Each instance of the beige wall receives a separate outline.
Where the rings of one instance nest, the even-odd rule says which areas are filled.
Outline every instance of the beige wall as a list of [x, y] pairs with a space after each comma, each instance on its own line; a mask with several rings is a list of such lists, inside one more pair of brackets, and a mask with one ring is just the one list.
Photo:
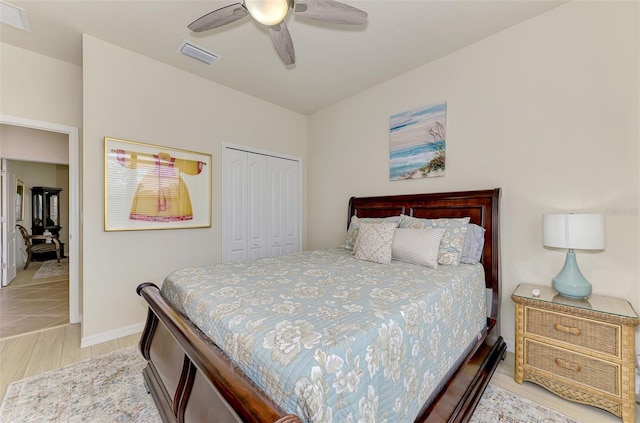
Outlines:
[[82, 122], [82, 71], [81, 67], [22, 49], [0, 42], [0, 66], [2, 70], [0, 74], [0, 114], [4, 114], [24, 118], [76, 127], [80, 127]]
[[[221, 261], [221, 143], [228, 142], [301, 157], [306, 163], [307, 121], [305, 116], [289, 111], [126, 50], [85, 35], [83, 40], [84, 110], [83, 174], [84, 255], [83, 266], [83, 339], [88, 340], [105, 333], [142, 322], [145, 316], [145, 304], [135, 293], [136, 286], [146, 280], [160, 284], [168, 273], [180, 267], [215, 263]], [[213, 154], [213, 227], [208, 229], [193, 229], [115, 232], [104, 232], [103, 221], [104, 193], [103, 140], [107, 136]], [[306, 181], [306, 175], [303, 179], [303, 192]]]
[[0, 124], [0, 157], [19, 160], [63, 164], [69, 164], [69, 142], [67, 134], [63, 134], [4, 124]]
[[[600, 212], [606, 214], [606, 251], [599, 253], [577, 252], [579, 265], [598, 293], [625, 297], [640, 312], [638, 196], [639, 192], [639, 87], [638, 2], [572, 2], [348, 99], [309, 117], [309, 249], [340, 245], [345, 235], [347, 202], [350, 196], [376, 195], [497, 188], [503, 188], [501, 208], [502, 282], [502, 334], [513, 348], [514, 308], [509, 296], [519, 283], [528, 282], [550, 285], [550, 279], [561, 269], [565, 256], [564, 251], [544, 249], [541, 238], [541, 217], [546, 212]], [[445, 177], [389, 182], [389, 115], [442, 101], [447, 101], [447, 168]]]

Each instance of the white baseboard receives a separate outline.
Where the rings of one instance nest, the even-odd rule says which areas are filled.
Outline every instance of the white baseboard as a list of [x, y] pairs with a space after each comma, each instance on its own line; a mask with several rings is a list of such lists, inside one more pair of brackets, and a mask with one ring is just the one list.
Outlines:
[[136, 324], [113, 330], [101, 333], [94, 335], [81, 338], [81, 348], [89, 347], [90, 346], [109, 341], [123, 337], [142, 332], [144, 328], [145, 322], [140, 323]]
[[76, 316], [70, 316], [70, 324], [81, 324], [82, 320], [82, 314], [80, 314]]
[[508, 352], [515, 353], [515, 344], [513, 340], [504, 340], [506, 345], [507, 345], [507, 350]]

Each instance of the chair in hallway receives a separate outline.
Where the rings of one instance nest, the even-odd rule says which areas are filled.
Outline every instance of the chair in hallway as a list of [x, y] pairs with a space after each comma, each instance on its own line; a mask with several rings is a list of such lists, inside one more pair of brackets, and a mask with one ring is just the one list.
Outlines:
[[[28, 256], [24, 268], [26, 270], [31, 262], [33, 254], [37, 254], [53, 252], [55, 251], [58, 264], [60, 263], [60, 244], [57, 238], [52, 235], [30, 235], [25, 227], [21, 225], [16, 225], [19, 229], [23, 238]], [[38, 243], [33, 243], [32, 240], [44, 240], [44, 242]]]

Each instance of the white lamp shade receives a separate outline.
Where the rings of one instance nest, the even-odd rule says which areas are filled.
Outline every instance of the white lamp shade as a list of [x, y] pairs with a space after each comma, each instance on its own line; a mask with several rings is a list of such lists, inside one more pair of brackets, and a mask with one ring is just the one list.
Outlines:
[[604, 214], [547, 214], [543, 216], [543, 244], [548, 247], [574, 249], [601, 250], [605, 248]]
[[286, 16], [289, 7], [288, 0], [245, 0], [245, 5], [252, 17], [262, 24], [269, 26], [275, 25], [281, 22]]

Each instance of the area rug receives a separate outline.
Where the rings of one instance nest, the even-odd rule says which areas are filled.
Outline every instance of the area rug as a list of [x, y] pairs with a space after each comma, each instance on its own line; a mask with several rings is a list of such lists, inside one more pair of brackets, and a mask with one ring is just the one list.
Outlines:
[[[117, 422], [160, 423], [161, 419], [150, 396], [145, 389], [142, 374], [145, 363], [135, 345], [100, 357], [88, 360], [15, 382], [9, 385], [0, 409], [0, 422], [89, 422], [96, 423]], [[489, 384], [471, 420], [472, 423], [579, 423], [565, 416], [496, 386]]]
[[44, 262], [33, 277], [33, 279], [39, 279], [57, 277], [68, 277], [69, 273], [69, 265], [68, 258], [64, 258], [66, 259], [61, 259], [60, 263], [58, 264], [57, 260], [51, 260]]
[[113, 422], [160, 423], [161, 419], [150, 396], [146, 393], [142, 373], [145, 363], [135, 345], [97, 358], [87, 360], [12, 383], [7, 388], [0, 410], [0, 422], [38, 423], [43, 422], [88, 422], [102, 423]]
[[489, 383], [469, 423], [567, 423], [579, 423], [579, 422], [536, 403]]

